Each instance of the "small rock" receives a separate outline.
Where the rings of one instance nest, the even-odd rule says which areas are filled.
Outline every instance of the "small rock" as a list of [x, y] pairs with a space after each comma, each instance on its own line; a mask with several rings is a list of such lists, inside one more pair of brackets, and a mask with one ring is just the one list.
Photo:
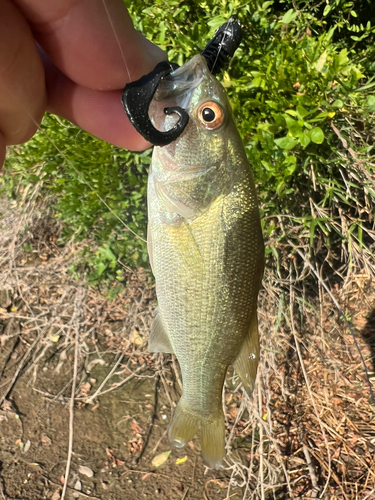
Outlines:
[[31, 444], [30, 440], [26, 440], [28, 441], [25, 443], [24, 449], [24, 453], [27, 453], [30, 448]]
[[93, 477], [94, 473], [89, 467], [84, 466], [80, 465], [82, 466], [79, 466], [78, 471], [80, 473], [87, 476], [88, 477]]
[[61, 496], [60, 495], [60, 490], [56, 490], [53, 494], [51, 498], [51, 500], [60, 500]]
[[75, 489], [79, 491], [81, 491], [82, 487], [82, 484], [80, 480], [77, 480], [74, 486], [74, 490]]

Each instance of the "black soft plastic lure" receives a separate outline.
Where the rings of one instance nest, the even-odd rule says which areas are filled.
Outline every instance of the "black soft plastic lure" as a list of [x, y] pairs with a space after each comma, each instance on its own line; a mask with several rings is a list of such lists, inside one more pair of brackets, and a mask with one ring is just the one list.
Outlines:
[[[124, 89], [122, 96], [122, 102], [129, 119], [138, 132], [147, 140], [154, 145], [159, 146], [164, 146], [171, 143], [179, 137], [187, 125], [189, 117], [185, 110], [178, 106], [165, 108], [164, 112], [167, 114], [177, 114], [179, 118], [177, 123], [170, 130], [163, 132], [155, 128], [150, 119], [149, 114], [149, 107], [160, 81], [179, 67], [178, 65], [167, 61], [163, 61], [157, 65], [153, 71], [134, 82], [127, 84]], [[234, 54], [241, 41], [242, 31], [239, 22], [232, 18], [217, 30], [214, 36], [201, 53], [206, 60], [209, 70], [215, 75], [219, 73], [226, 65]]]
[[239, 22], [232, 18], [227, 22], [219, 27], [214, 36], [201, 53], [206, 59], [208, 67], [212, 74], [216, 75], [226, 66], [231, 58], [232, 58], [240, 43], [242, 38], [242, 30]]

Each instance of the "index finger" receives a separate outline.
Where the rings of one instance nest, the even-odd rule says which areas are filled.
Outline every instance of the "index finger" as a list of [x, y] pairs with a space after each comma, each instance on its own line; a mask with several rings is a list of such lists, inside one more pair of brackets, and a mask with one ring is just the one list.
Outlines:
[[154, 67], [156, 63], [163, 59], [163, 52], [143, 37], [135, 30], [124, 3], [118, 0], [52, 0], [15, 0], [30, 23], [36, 39], [56, 66], [73, 81], [79, 85], [99, 90], [109, 90], [121, 88], [127, 83], [137, 79]]

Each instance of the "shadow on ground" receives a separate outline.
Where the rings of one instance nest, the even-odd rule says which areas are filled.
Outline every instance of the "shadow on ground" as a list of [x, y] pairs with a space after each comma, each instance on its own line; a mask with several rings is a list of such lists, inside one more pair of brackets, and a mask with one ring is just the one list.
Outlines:
[[372, 368], [375, 372], [375, 309], [373, 309], [369, 315], [366, 324], [361, 333], [362, 337], [369, 347], [371, 351]]

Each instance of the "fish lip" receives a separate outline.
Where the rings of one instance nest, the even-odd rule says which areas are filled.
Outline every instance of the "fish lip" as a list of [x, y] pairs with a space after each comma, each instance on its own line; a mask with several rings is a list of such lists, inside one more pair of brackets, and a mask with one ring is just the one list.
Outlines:
[[166, 101], [173, 100], [173, 105], [179, 106], [183, 109], [187, 108], [193, 92], [201, 83], [206, 74], [210, 73], [206, 61], [204, 57], [199, 54], [194, 56], [182, 66], [172, 72], [161, 80], [153, 100], [157, 103], [161, 101]]

